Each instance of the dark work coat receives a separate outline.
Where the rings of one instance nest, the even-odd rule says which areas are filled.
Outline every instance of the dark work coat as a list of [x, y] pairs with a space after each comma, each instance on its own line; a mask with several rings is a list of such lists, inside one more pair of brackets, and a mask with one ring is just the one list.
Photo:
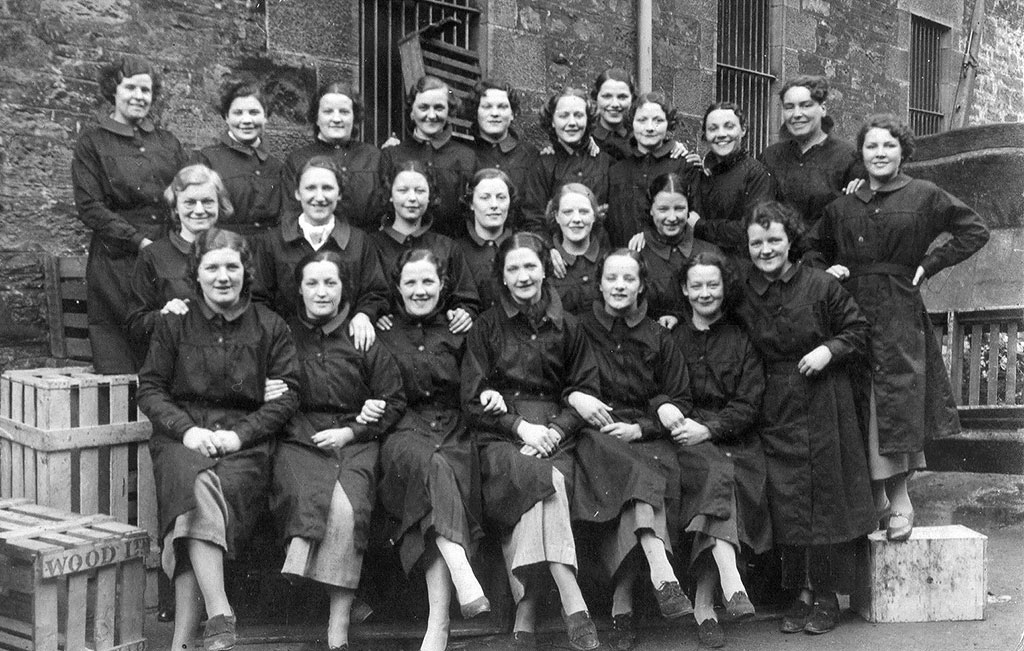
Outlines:
[[652, 181], [664, 173], [678, 173], [691, 185], [696, 175], [700, 173], [685, 157], [674, 158], [670, 156], [677, 143], [674, 139], [668, 139], [654, 151], [644, 154], [634, 147], [629, 155], [614, 163], [609, 171], [609, 208], [604, 224], [613, 246], [619, 247], [627, 245], [631, 237], [643, 231], [645, 226], [650, 222], [648, 192]]
[[438, 195], [438, 202], [433, 210], [435, 222], [434, 231], [455, 239], [460, 236], [467, 210], [462, 201], [478, 165], [472, 148], [452, 138], [450, 126], [441, 138], [427, 142], [421, 142], [412, 137], [395, 146], [386, 148], [382, 151], [380, 167], [382, 183], [392, 178], [396, 169], [405, 161], [416, 160], [426, 164], [433, 177], [430, 190]]
[[340, 171], [341, 197], [335, 210], [336, 217], [345, 220], [369, 233], [380, 226], [379, 219], [380, 211], [378, 193], [381, 186], [380, 167], [381, 151], [371, 144], [352, 140], [341, 142], [329, 142], [319, 139], [294, 149], [287, 156], [284, 177], [286, 190], [284, 196], [285, 219], [296, 219], [302, 210], [300, 203], [294, 198], [299, 175], [304, 165], [315, 156], [325, 156], [334, 161]]
[[613, 131], [605, 128], [599, 122], [590, 133], [595, 142], [600, 147], [601, 151], [606, 153], [615, 161], [621, 160], [630, 156], [632, 149], [630, 141], [630, 132], [625, 124], [620, 124], [619, 128]]
[[[484, 507], [485, 516], [505, 528], [512, 528], [526, 511], [553, 494], [552, 464], [565, 476], [567, 490], [573, 485], [573, 447], [584, 422], [566, 400], [574, 390], [598, 396], [599, 378], [595, 359], [577, 318], [564, 311], [557, 293], [545, 294], [540, 304], [531, 308], [531, 318], [505, 293], [498, 305], [480, 315], [470, 332], [462, 367], [462, 401], [480, 446]], [[563, 435], [557, 451], [547, 458], [530, 457], [519, 453], [522, 443], [515, 431], [521, 420], [554, 428]], [[498, 416], [484, 414], [479, 396], [487, 389], [501, 392], [509, 412]]]
[[565, 278], [557, 278], [552, 274], [546, 278], [549, 287], [558, 292], [565, 311], [580, 316], [589, 312], [594, 301], [600, 299], [600, 290], [598, 284], [599, 271], [598, 263], [603, 253], [599, 240], [593, 234], [587, 251], [580, 255], [567, 253], [562, 244], [562, 234], [554, 235], [554, 248], [559, 251], [566, 266]]
[[607, 313], [601, 300], [595, 300], [580, 320], [597, 361], [601, 386], [600, 399], [610, 406], [614, 421], [640, 425], [641, 440], [626, 442], [589, 427], [583, 431], [575, 451], [577, 460], [572, 503], [573, 519], [589, 522], [607, 522], [617, 518], [624, 507], [638, 501], [665, 509], [670, 531], [675, 531], [680, 495], [680, 480], [674, 445], [656, 413], [662, 405], [672, 403], [685, 415], [692, 409], [687, 367], [668, 330], [646, 317], [646, 305], [623, 317], [613, 317]]
[[680, 274], [685, 264], [695, 255], [705, 252], [723, 254], [720, 248], [703, 240], [695, 238], [691, 229], [687, 228], [682, 237], [671, 243], [661, 236], [650, 225], [644, 230], [645, 238], [645, 245], [641, 253], [647, 267], [648, 274], [646, 295], [650, 316], [655, 319], [668, 315], [681, 319], [685, 318], [687, 301], [682, 292], [682, 281]]
[[137, 346], [143, 359], [156, 324], [161, 318], [160, 311], [169, 301], [176, 298], [186, 300], [195, 306], [195, 279], [190, 277], [190, 258], [191, 244], [187, 242], [175, 231], [140, 251], [130, 280], [132, 292], [128, 313], [127, 324], [133, 345]]
[[481, 311], [488, 309], [498, 303], [500, 294], [504, 290], [501, 282], [494, 277], [494, 262], [498, 248], [502, 242], [512, 235], [512, 231], [506, 228], [496, 240], [484, 240], [476, 232], [472, 222], [467, 222], [465, 235], [455, 242], [462, 252], [471, 277], [476, 283]]
[[179, 142], [170, 132], [155, 127], [149, 119], [144, 119], [134, 128], [103, 115], [97, 125], [83, 130], [75, 147], [71, 168], [74, 197], [79, 219], [92, 230], [86, 273], [89, 334], [95, 368], [98, 373], [135, 373], [143, 360], [134, 358], [126, 327], [128, 305], [131, 295], [130, 279], [140, 243], [147, 238], [155, 242], [167, 233], [169, 211], [162, 194], [186, 159], [186, 155]]
[[527, 176], [526, 186], [523, 192], [523, 220], [522, 229], [537, 233], [550, 242], [548, 224], [545, 213], [549, 201], [558, 187], [564, 184], [572, 182], [584, 184], [593, 191], [600, 205], [608, 202], [609, 186], [608, 187], [609, 170], [613, 160], [608, 154], [601, 152], [596, 156], [590, 156], [587, 143], [571, 152], [559, 143], [554, 145], [554, 153], [549, 155], [540, 155], [537, 163]]
[[[871, 325], [868, 353], [870, 377], [861, 388], [868, 392], [873, 384], [876, 397], [880, 452], [886, 454], [922, 451], [926, 440], [956, 434], [960, 429], [949, 378], [918, 286], [911, 285], [918, 266], [924, 267], [926, 278], [969, 257], [985, 244], [989, 232], [976, 212], [932, 183], [901, 175], [873, 193], [866, 183], [857, 193], [843, 197], [829, 205], [810, 239], [828, 265], [840, 264], [849, 268], [851, 276], [843, 283], [857, 301]], [[944, 232], [953, 237], [930, 251], [929, 247]]]
[[735, 515], [740, 543], [759, 554], [771, 548], [771, 534], [766, 489], [766, 466], [757, 426], [765, 385], [764, 369], [760, 356], [741, 326], [724, 317], [712, 324], [709, 330], [697, 330], [688, 316], [678, 324], [672, 333], [682, 352], [689, 370], [693, 408], [685, 415], [710, 429], [711, 440], [692, 446], [679, 446], [677, 450], [683, 486], [683, 504], [679, 520], [684, 526], [698, 513], [724, 519]]
[[256, 148], [234, 141], [226, 131], [220, 137], [217, 143], [198, 151], [198, 160], [215, 171], [221, 176], [234, 208], [231, 218], [221, 214], [216, 227], [237, 232], [251, 238], [277, 226], [284, 207], [285, 175], [284, 161], [266, 151], [262, 143]]
[[722, 158], [710, 152], [705, 156], [704, 172], [697, 175], [693, 209], [702, 217], [694, 227], [696, 236], [718, 246], [729, 255], [741, 260], [747, 260], [747, 236], [742, 224], [754, 206], [763, 201], [777, 199], [777, 184], [767, 169], [742, 149]]
[[[873, 530], [876, 523], [865, 450], [865, 438], [857, 414], [846, 362], [865, 350], [869, 326], [853, 299], [830, 274], [795, 263], [779, 280], [769, 283], [761, 273], [753, 270], [744, 283], [745, 300], [738, 310], [748, 333], [763, 357], [767, 374], [760, 435], [766, 459], [768, 495], [775, 543], [794, 546], [827, 545], [850, 541]], [[832, 352], [832, 361], [822, 372], [809, 378], [797, 372], [798, 360], [821, 344]]]
[[[138, 401], [140, 410], [154, 423], [150, 443], [157, 494], [161, 543], [178, 516], [195, 508], [194, 483], [197, 474], [211, 468], [219, 478], [228, 507], [226, 556], [231, 559], [249, 538], [258, 516], [266, 507], [273, 442], [298, 405], [297, 389], [299, 385], [294, 344], [283, 320], [267, 308], [244, 299], [243, 307], [230, 320], [214, 312], [201, 300], [184, 316], [169, 314], [158, 322], [139, 378]], [[235, 431], [242, 443], [240, 451], [211, 459], [182, 445], [184, 435], [192, 426]], [[264, 389], [267, 378], [283, 379], [290, 389], [276, 401], [264, 402]]]
[[494, 168], [502, 170], [510, 177], [515, 189], [514, 200], [510, 206], [506, 229], [513, 232], [521, 229], [523, 220], [522, 209], [522, 195], [528, 175], [537, 164], [539, 153], [538, 149], [530, 143], [520, 139], [514, 130], [510, 130], [509, 135], [498, 143], [492, 143], [478, 136], [471, 147], [477, 157], [477, 169]]
[[403, 312], [396, 313], [392, 329], [380, 333], [380, 339], [392, 352], [400, 367], [408, 405], [404, 416], [384, 442], [381, 461], [383, 473], [379, 489], [382, 504], [399, 524], [391, 539], [400, 541], [400, 554], [405, 571], [410, 573], [425, 552], [424, 525], [470, 551], [482, 534], [480, 471], [475, 444], [465, 426], [460, 399], [461, 365], [466, 345], [466, 334], [452, 334], [440, 310], [422, 319], [412, 317]]
[[[299, 363], [299, 409], [287, 424], [285, 434], [274, 456], [274, 487], [271, 506], [281, 536], [285, 539], [300, 537], [318, 541], [323, 539], [334, 487], [339, 482], [353, 508], [354, 548], [365, 551], [376, 493], [379, 440], [399, 419], [404, 408], [401, 377], [392, 354], [377, 341], [365, 352], [357, 351], [348, 334], [348, 307], [324, 324], [315, 325], [304, 318], [294, 318], [288, 322], [296, 344]], [[321, 449], [312, 442], [312, 437], [321, 430], [350, 427], [354, 434], [353, 440], [341, 448]], [[365, 401], [372, 398], [386, 401], [384, 413], [378, 422], [364, 425], [355, 421]]]
[[[296, 266], [313, 249], [303, 235], [296, 218], [287, 220], [261, 238], [256, 253], [254, 299], [266, 303], [281, 315], [290, 318], [297, 313], [301, 300], [294, 274]], [[373, 323], [380, 316], [388, 312], [388, 284], [381, 266], [379, 252], [367, 234], [345, 222], [336, 220], [334, 228], [320, 250], [333, 250], [338, 252], [347, 266], [351, 285], [345, 289], [353, 315], [362, 311]]]

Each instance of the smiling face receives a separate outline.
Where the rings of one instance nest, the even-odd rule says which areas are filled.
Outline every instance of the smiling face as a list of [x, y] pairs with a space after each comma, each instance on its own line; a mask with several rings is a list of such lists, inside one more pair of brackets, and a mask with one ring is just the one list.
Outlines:
[[826, 113], [825, 106], [812, 98], [810, 90], [802, 86], [794, 86], [787, 90], [783, 97], [782, 104], [782, 115], [785, 126], [791, 135], [796, 139], [802, 141], [813, 141], [823, 137], [822, 120]]
[[353, 101], [346, 95], [338, 93], [326, 93], [320, 98], [317, 116], [317, 126], [321, 138], [330, 141], [345, 141], [351, 138], [354, 122], [354, 110]]
[[686, 278], [682, 288], [694, 314], [709, 322], [715, 321], [722, 315], [725, 292], [721, 269], [714, 265], [704, 265], [698, 264], [687, 270]]
[[244, 269], [239, 251], [228, 248], [212, 249], [204, 254], [198, 266], [197, 277], [205, 301], [214, 311], [223, 312], [237, 304], [240, 298], [244, 280]]
[[266, 115], [262, 104], [258, 98], [253, 96], [237, 97], [232, 101], [225, 119], [229, 132], [234, 139], [242, 143], [250, 144], [262, 137], [266, 120]]
[[892, 179], [898, 174], [901, 165], [903, 152], [900, 142], [889, 130], [877, 127], [869, 129], [865, 135], [862, 148], [863, 162], [868, 173], [872, 180], [882, 183]]
[[401, 220], [411, 224], [417, 223], [423, 216], [428, 208], [430, 196], [430, 188], [427, 180], [422, 174], [412, 171], [403, 171], [396, 176], [391, 189], [391, 199], [394, 209], [396, 220]]
[[751, 224], [748, 228], [748, 250], [754, 266], [764, 274], [767, 279], [774, 280], [780, 278], [792, 265], [789, 259], [789, 254], [791, 243], [783, 225], [778, 222], [770, 222], [768, 230], [757, 224]]
[[705, 120], [704, 131], [706, 140], [709, 144], [711, 151], [720, 156], [725, 156], [737, 150], [741, 143], [746, 131], [740, 124], [740, 120], [734, 111], [730, 109], [717, 109], [710, 112]]
[[650, 209], [650, 213], [657, 233], [663, 237], [672, 238], [684, 232], [687, 226], [687, 219], [689, 212], [688, 201], [685, 195], [675, 192], [663, 191], [655, 195]]
[[561, 143], [570, 146], [577, 146], [582, 139], [587, 126], [587, 105], [584, 99], [574, 96], [564, 96], [558, 99], [552, 117], [552, 123], [556, 136]]
[[506, 137], [513, 119], [513, 113], [507, 92], [499, 89], [487, 89], [480, 98], [477, 110], [477, 122], [480, 133], [487, 139], [496, 142]]
[[472, 201], [472, 207], [475, 223], [482, 228], [489, 231], [500, 231], [506, 222], [510, 205], [510, 193], [506, 184], [501, 178], [488, 178], [480, 181], [473, 190]]
[[598, 112], [601, 125], [610, 130], [618, 128], [622, 123], [629, 109], [633, 99], [628, 83], [609, 79], [602, 84], [596, 98]]
[[153, 100], [153, 84], [152, 77], [148, 74], [140, 74], [123, 78], [118, 84], [115, 90], [113, 120], [125, 124], [131, 124], [148, 116]]
[[664, 110], [659, 104], [648, 102], [639, 107], [634, 114], [633, 125], [633, 133], [638, 145], [644, 150], [653, 150], [660, 146], [666, 139], [668, 130], [668, 121]]
[[406, 263], [402, 269], [398, 287], [406, 312], [414, 316], [424, 316], [429, 314], [437, 308], [442, 287], [436, 266], [429, 259]]
[[613, 255], [606, 258], [602, 271], [600, 286], [606, 309], [610, 314], [621, 314], [629, 312], [637, 306], [642, 289], [639, 263], [631, 257], [626, 255]]
[[418, 93], [415, 97], [411, 111], [410, 116], [415, 126], [415, 131], [421, 138], [430, 139], [436, 137], [443, 132], [447, 124], [449, 111], [448, 88], [436, 88]]
[[503, 278], [512, 298], [519, 304], [530, 304], [538, 302], [541, 298], [544, 275], [544, 270], [542, 262], [533, 250], [526, 248], [516, 248], [509, 251], [505, 257], [503, 265]]
[[197, 233], [207, 230], [216, 223], [219, 215], [219, 201], [216, 187], [213, 182], [209, 181], [205, 183], [188, 185], [175, 196], [175, 209], [180, 225], [180, 235], [188, 242], [194, 241]]
[[593, 207], [589, 198], [582, 194], [570, 192], [561, 196], [555, 218], [563, 238], [563, 243], [569, 243], [579, 246], [589, 245], [589, 240], [596, 217]]
[[332, 262], [324, 260], [311, 262], [303, 268], [300, 291], [307, 318], [314, 320], [335, 317], [339, 312], [344, 288], [340, 278], [337, 266]]
[[295, 196], [302, 206], [303, 212], [311, 223], [315, 225], [324, 225], [331, 219], [340, 197], [340, 189], [335, 174], [326, 168], [312, 167], [302, 173]]

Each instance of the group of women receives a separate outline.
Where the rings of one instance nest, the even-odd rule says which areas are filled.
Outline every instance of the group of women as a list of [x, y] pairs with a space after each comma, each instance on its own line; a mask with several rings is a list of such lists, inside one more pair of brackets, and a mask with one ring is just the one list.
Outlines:
[[148, 118], [161, 83], [147, 63], [128, 60], [103, 68], [100, 87], [113, 109], [79, 139], [72, 169], [80, 217], [94, 230], [88, 266], [90, 334], [98, 372], [139, 371], [139, 405], [150, 419], [165, 572], [173, 580], [176, 608], [174, 649], [189, 649], [204, 618], [204, 649], [233, 649], [236, 619], [224, 588], [223, 560], [238, 554], [268, 504], [286, 551], [282, 574], [320, 582], [330, 591], [329, 627], [315, 648], [344, 648], [375, 504], [388, 514], [403, 571], [425, 576], [430, 611], [421, 649], [445, 649], [453, 595], [464, 618], [491, 610], [470, 562], [486, 525], [498, 531], [516, 609], [512, 637], [516, 648], [535, 648], [538, 611], [553, 580], [572, 649], [595, 649], [601, 644], [577, 577], [577, 537], [593, 544], [612, 595], [612, 645], [626, 650], [635, 644], [634, 591], [647, 582], [664, 618], [694, 614], [701, 644], [716, 648], [726, 643], [718, 618], [752, 616], [741, 558], [777, 549], [793, 602], [780, 623], [784, 632], [826, 633], [839, 622], [838, 592], [849, 592], [854, 546], [880, 524], [894, 542], [908, 538], [914, 524], [906, 477], [924, 466], [923, 440], [958, 428], [948, 380], [920, 296], [920, 282], [977, 251], [988, 237], [980, 218], [955, 197], [899, 171], [914, 150], [911, 131], [890, 115], [872, 116], [853, 146], [830, 136], [825, 79], [799, 76], [782, 87], [783, 139], [754, 160], [743, 148], [744, 113], [732, 102], [714, 103], [703, 116], [703, 158], [670, 137], [679, 117], [661, 93], [638, 94], [627, 72], [603, 71], [590, 93], [570, 87], [552, 96], [540, 113], [551, 144], [540, 152], [515, 132], [520, 97], [504, 81], [480, 81], [471, 99], [472, 145], [453, 139], [450, 119], [460, 108], [446, 82], [426, 76], [409, 90], [410, 138], [381, 150], [354, 139], [363, 108], [358, 95], [344, 84], [326, 83], [309, 106], [315, 141], [279, 160], [262, 146], [268, 104], [257, 84], [230, 83], [219, 105], [227, 131], [189, 164], [178, 141]]

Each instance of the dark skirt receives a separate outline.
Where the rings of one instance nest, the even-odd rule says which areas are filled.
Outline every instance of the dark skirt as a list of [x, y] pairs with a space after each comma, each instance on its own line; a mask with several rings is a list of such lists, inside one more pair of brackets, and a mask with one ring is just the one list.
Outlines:
[[102, 238], [94, 234], [90, 245], [86, 269], [88, 330], [94, 369], [101, 374], [115, 374], [136, 373], [142, 362], [143, 350], [131, 344], [127, 331], [127, 312], [133, 296], [130, 283], [138, 254], [117, 250], [113, 258]]

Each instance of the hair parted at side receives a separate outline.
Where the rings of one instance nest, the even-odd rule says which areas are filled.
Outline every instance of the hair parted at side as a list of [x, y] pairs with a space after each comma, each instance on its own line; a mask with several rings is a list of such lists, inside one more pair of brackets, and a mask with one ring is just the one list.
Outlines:
[[595, 224], [601, 223], [602, 219], [599, 209], [599, 202], [595, 194], [588, 185], [572, 182], [563, 184], [556, 188], [546, 206], [544, 220], [550, 232], [556, 233], [560, 230], [556, 219], [560, 208], [561, 199], [565, 196], [571, 194], [578, 194], [588, 199], [595, 218]]
[[610, 258], [618, 256], [630, 258], [637, 262], [639, 270], [638, 275], [640, 282], [640, 290], [641, 294], [647, 291], [649, 272], [645, 260], [639, 252], [627, 247], [620, 247], [602, 255], [599, 259], [597, 267], [599, 273], [595, 275], [594, 281], [599, 290], [601, 285], [605, 264]]
[[410, 88], [406, 97], [406, 115], [410, 114], [414, 105], [417, 96], [422, 93], [427, 91], [439, 89], [444, 89], [446, 92], [449, 119], [457, 115], [461, 114], [462, 107], [461, 102], [457, 95], [453, 92], [451, 86], [445, 81], [433, 75], [425, 75], [417, 80]]
[[348, 97], [352, 101], [353, 120], [353, 135], [357, 134], [364, 115], [364, 105], [361, 96], [353, 86], [344, 82], [331, 80], [324, 83], [318, 88], [317, 92], [310, 102], [307, 111], [307, 118], [312, 126], [314, 137], [318, 137], [320, 132], [318, 122], [321, 101], [325, 95], [336, 94]]
[[736, 308], [742, 296], [739, 275], [735, 267], [727, 257], [715, 252], [707, 251], [696, 254], [688, 259], [679, 271], [678, 282], [684, 286], [688, 281], [689, 270], [697, 266], [708, 266], [717, 267], [721, 274], [723, 286], [723, 312], [729, 314]]
[[734, 112], [741, 128], [746, 129], [746, 118], [745, 114], [739, 105], [730, 101], [719, 101], [709, 105], [705, 111], [701, 122], [700, 133], [700, 139], [706, 142], [706, 132], [707, 120], [710, 114], [716, 110], [728, 110]]
[[196, 295], [202, 297], [203, 293], [198, 281], [198, 271], [203, 258], [208, 252], [220, 249], [230, 249], [238, 252], [244, 271], [241, 295], [246, 297], [250, 294], [254, 280], [253, 257], [252, 251], [248, 241], [243, 235], [230, 231], [213, 227], [197, 234], [190, 253], [190, 269], [194, 288]]
[[216, 191], [218, 202], [218, 219], [227, 219], [233, 216], [234, 208], [227, 190], [220, 175], [214, 170], [203, 164], [193, 164], [182, 167], [177, 173], [163, 193], [163, 197], [171, 212], [172, 222], [178, 221], [176, 210], [177, 195], [190, 186], [212, 183]]
[[507, 173], [500, 169], [496, 168], [482, 168], [475, 173], [473, 178], [467, 186], [466, 191], [462, 198], [463, 204], [470, 209], [472, 208], [473, 196], [480, 183], [487, 180], [500, 180], [507, 186], [511, 206], [517, 202], [518, 190]]
[[768, 231], [773, 222], [782, 225], [790, 243], [790, 252], [789, 256], [792, 261], [798, 260], [802, 251], [804, 236], [806, 232], [806, 227], [802, 218], [794, 209], [777, 201], [762, 201], [756, 205], [744, 219], [744, 227], [745, 231], [755, 224]]
[[241, 77], [229, 78], [223, 83], [218, 100], [217, 109], [222, 118], [226, 118], [234, 101], [239, 98], [254, 97], [260, 103], [267, 118], [271, 117], [271, 108], [264, 90], [258, 80], [253, 77], [246, 75]]
[[597, 118], [596, 104], [583, 89], [571, 87], [566, 87], [559, 92], [552, 95], [540, 110], [540, 125], [543, 131], [547, 134], [552, 145], [559, 146], [559, 140], [553, 125], [553, 120], [558, 102], [565, 97], [575, 97], [584, 101], [587, 118], [586, 126], [579, 146], [587, 146]]
[[632, 98], [636, 99], [637, 93], [637, 86], [633, 75], [622, 68], [614, 67], [603, 70], [595, 79], [591, 91], [591, 96], [595, 101], [600, 91], [601, 87], [609, 80], [622, 82], [627, 84]]
[[677, 128], [679, 120], [678, 112], [669, 102], [668, 98], [662, 93], [657, 91], [653, 91], [648, 93], [643, 93], [635, 98], [628, 112], [627, 117], [629, 124], [631, 125], [639, 108], [646, 104], [654, 104], [660, 107], [664, 113], [667, 121], [667, 131], [672, 132]]
[[101, 97], [112, 104], [114, 100], [117, 87], [123, 79], [143, 74], [149, 75], [152, 82], [152, 95], [154, 104], [162, 92], [162, 77], [157, 68], [150, 61], [137, 57], [125, 57], [101, 66], [98, 75], [98, 81]]
[[906, 162], [911, 160], [916, 147], [915, 136], [912, 129], [895, 115], [890, 113], [870, 115], [858, 132], [856, 143], [858, 151], [862, 151], [867, 132], [874, 128], [887, 130], [891, 135], [899, 141], [902, 155], [901, 162]]

